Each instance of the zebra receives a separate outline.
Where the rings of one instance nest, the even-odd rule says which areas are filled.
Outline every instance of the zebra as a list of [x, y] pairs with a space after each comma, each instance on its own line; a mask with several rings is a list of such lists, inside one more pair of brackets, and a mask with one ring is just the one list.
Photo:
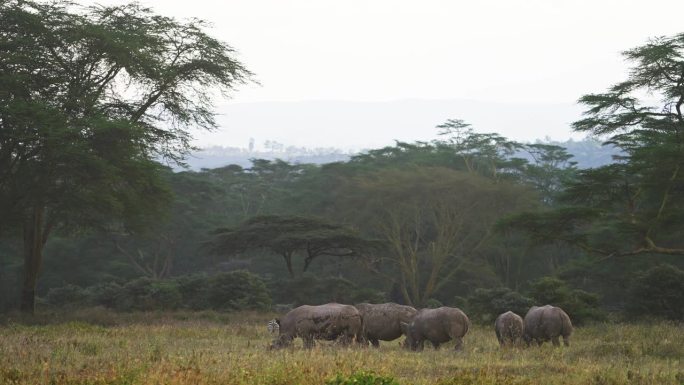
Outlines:
[[275, 334], [279, 333], [280, 324], [279, 323], [279, 319], [275, 318], [276, 319], [269, 320], [267, 324], [267, 328], [270, 334]]

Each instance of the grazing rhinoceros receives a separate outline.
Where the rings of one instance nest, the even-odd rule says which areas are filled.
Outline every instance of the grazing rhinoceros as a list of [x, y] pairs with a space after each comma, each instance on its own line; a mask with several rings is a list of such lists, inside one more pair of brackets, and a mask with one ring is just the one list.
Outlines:
[[463, 338], [469, 328], [469, 320], [465, 313], [458, 308], [444, 307], [433, 309], [423, 309], [419, 310], [409, 323], [401, 322], [401, 326], [404, 333], [407, 337], [405, 347], [415, 351], [422, 351], [424, 346], [424, 341], [427, 340], [431, 342], [435, 349], [439, 348], [440, 344], [452, 340], [456, 341], [455, 350], [461, 350], [463, 345]]
[[572, 333], [573, 329], [571, 321], [568, 315], [560, 308], [549, 305], [546, 305], [541, 307], [533, 306], [527, 313], [524, 319], [524, 339], [528, 347], [534, 339], [540, 347], [543, 342], [551, 340], [554, 346], [560, 346], [559, 336], [562, 336], [565, 346], [569, 346], [569, 338]]
[[292, 310], [279, 320], [275, 319], [279, 326], [279, 335], [272, 343], [271, 348], [280, 348], [290, 346], [295, 337], [302, 338], [305, 348], [312, 348], [314, 344], [314, 339], [337, 340], [344, 345], [349, 345], [354, 337], [358, 341], [362, 341], [362, 324], [360, 312], [353, 306], [333, 303], [316, 306], [303, 305]]
[[501, 346], [511, 345], [511, 346], [520, 344], [523, 334], [523, 318], [511, 311], [507, 312], [499, 315], [495, 321], [495, 330], [497, 338]]
[[418, 310], [410, 306], [401, 305], [394, 303], [373, 304], [365, 303], [355, 305], [361, 314], [363, 325], [363, 335], [365, 340], [370, 342], [374, 347], [379, 347], [379, 340], [386, 341], [391, 341], [399, 338], [403, 334], [400, 322], [408, 323]]

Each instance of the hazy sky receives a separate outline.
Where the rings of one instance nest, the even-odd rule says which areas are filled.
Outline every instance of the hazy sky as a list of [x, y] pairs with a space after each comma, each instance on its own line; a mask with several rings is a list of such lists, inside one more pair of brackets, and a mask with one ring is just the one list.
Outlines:
[[[194, 0], [190, 1], [142, 0], [159, 13], [179, 17], [198, 17], [214, 23], [211, 33], [232, 45], [239, 53], [239, 59], [254, 73], [261, 84], [241, 87], [228, 104], [270, 101], [300, 101], [333, 100], [374, 102], [407, 99], [464, 99], [505, 103], [551, 103], [571, 104], [584, 93], [598, 92], [625, 77], [627, 68], [620, 55], [621, 51], [641, 44], [651, 37], [683, 32], [684, 0], [619, 1], [585, 0], [484, 1], [320, 0], [230, 0], [226, 1]], [[120, 1], [101, 0], [84, 3], [116, 4]], [[551, 136], [568, 134], [555, 128]], [[426, 126], [433, 127], [436, 122], [425, 122]]]

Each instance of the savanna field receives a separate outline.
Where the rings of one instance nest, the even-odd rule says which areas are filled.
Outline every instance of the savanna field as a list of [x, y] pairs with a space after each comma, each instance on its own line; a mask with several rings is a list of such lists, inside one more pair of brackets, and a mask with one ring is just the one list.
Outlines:
[[343, 348], [323, 341], [310, 351], [301, 349], [301, 340], [296, 340], [295, 348], [278, 351], [267, 351], [271, 338], [265, 323], [274, 315], [266, 313], [135, 313], [121, 314], [95, 309], [65, 314], [40, 314], [31, 318], [5, 316], [0, 327], [0, 384], [248, 384], [333, 384], [362, 383], [363, 378], [375, 378], [376, 384], [684, 384], [684, 329], [681, 325], [665, 322], [634, 324], [598, 324], [576, 328], [569, 348], [554, 348], [548, 343], [540, 348], [501, 350], [491, 326], [473, 325], [465, 340], [465, 350], [459, 354], [449, 344], [437, 352], [427, 345], [423, 353], [405, 352], [397, 341], [382, 343], [380, 349], [362, 348]]

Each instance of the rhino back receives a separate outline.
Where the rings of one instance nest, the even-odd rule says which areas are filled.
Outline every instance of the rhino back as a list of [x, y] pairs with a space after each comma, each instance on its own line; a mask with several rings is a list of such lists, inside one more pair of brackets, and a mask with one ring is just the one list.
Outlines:
[[334, 338], [337, 333], [341, 330], [351, 329], [355, 332], [361, 329], [361, 317], [357, 309], [352, 306], [333, 303], [315, 306], [304, 305], [294, 309], [286, 314], [281, 321], [280, 329], [280, 333], [295, 337], [306, 335], [314, 335], [326, 338]]
[[[534, 307], [529, 310], [524, 321], [524, 326], [525, 334], [535, 338], [549, 339], [564, 334], [564, 328], [569, 322], [569, 318], [565, 312], [561, 309], [550, 305], [546, 305], [541, 307]], [[570, 331], [571, 333], [571, 324]]]
[[363, 304], [356, 305], [362, 316], [364, 332], [367, 338], [388, 341], [398, 338], [402, 335], [402, 330], [399, 322], [409, 322], [417, 312], [413, 307], [393, 303], [375, 304], [361, 303]]
[[433, 309], [421, 309], [414, 318], [415, 325], [422, 336], [429, 341], [442, 343], [458, 337], [462, 337], [467, 333], [469, 325], [469, 321], [466, 315], [459, 308], [443, 307]]
[[495, 330], [498, 336], [510, 338], [518, 338], [522, 336], [523, 330], [523, 321], [522, 317], [511, 311], [509, 311], [498, 316], [495, 322]]

